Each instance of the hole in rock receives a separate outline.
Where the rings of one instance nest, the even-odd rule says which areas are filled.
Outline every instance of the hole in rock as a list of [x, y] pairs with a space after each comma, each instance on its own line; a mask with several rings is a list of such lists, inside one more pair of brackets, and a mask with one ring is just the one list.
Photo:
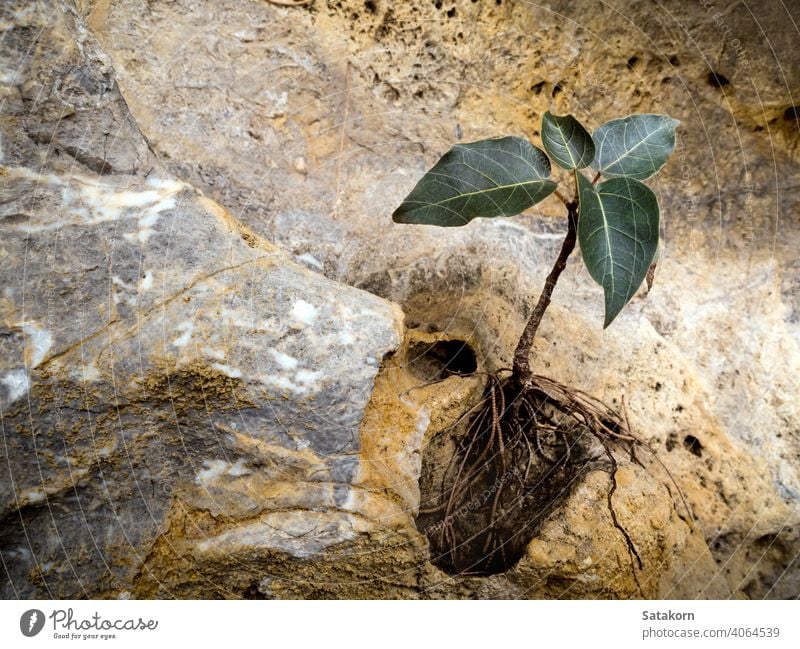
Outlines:
[[257, 600], [263, 600], [268, 599], [264, 594], [259, 587], [259, 582], [255, 581], [242, 593], [242, 599]]
[[730, 80], [723, 75], [713, 71], [708, 73], [707, 78], [708, 84], [713, 87], [720, 88], [730, 84]]
[[800, 106], [790, 106], [785, 109], [783, 114], [783, 118], [788, 121], [792, 121], [796, 122], [800, 117]]
[[[477, 408], [471, 420], [465, 416], [460, 424], [435, 434], [424, 451], [420, 482], [421, 504], [416, 526], [429, 540], [432, 564], [449, 574], [485, 576], [504, 572], [516, 565], [548, 516], [562, 505], [594, 458], [600, 456], [584, 428], [573, 419], [566, 417], [549, 403], [546, 396], [532, 398], [528, 394], [520, 419], [503, 418], [494, 430], [490, 418], [481, 419], [483, 410]], [[496, 384], [497, 408], [511, 408], [516, 394], [506, 385]]]
[[702, 457], [703, 446], [699, 440], [695, 437], [691, 435], [687, 435], [683, 440], [683, 444], [684, 448], [693, 454], [698, 457]]
[[535, 84], [531, 86], [531, 92], [536, 95], [539, 95], [542, 91], [544, 89], [545, 83], [544, 81]]
[[475, 352], [464, 340], [448, 340], [431, 343], [417, 343], [408, 350], [408, 369], [416, 377], [426, 381], [433, 381], [442, 379], [453, 374], [464, 376], [472, 374], [477, 370], [477, 360]]

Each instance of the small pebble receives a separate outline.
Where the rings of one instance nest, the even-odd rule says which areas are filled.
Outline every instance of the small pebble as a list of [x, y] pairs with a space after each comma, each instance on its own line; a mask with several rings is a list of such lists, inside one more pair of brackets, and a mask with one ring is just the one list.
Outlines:
[[296, 157], [293, 164], [294, 168], [297, 172], [305, 175], [309, 171], [305, 159], [302, 157]]
[[258, 34], [255, 30], [251, 29], [245, 29], [233, 33], [233, 36], [242, 42], [252, 42], [258, 39]]

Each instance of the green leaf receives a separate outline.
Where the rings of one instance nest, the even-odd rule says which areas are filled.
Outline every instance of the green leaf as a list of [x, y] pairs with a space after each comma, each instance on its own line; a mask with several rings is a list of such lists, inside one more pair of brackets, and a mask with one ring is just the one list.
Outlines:
[[556, 116], [546, 111], [542, 120], [542, 142], [547, 153], [561, 167], [568, 170], [584, 168], [591, 164], [595, 155], [595, 147], [591, 136], [581, 124], [571, 115], [563, 116]]
[[605, 296], [605, 313], [604, 328], [610, 324], [635, 293], [645, 278], [658, 247], [659, 235], [659, 208], [656, 196], [648, 187], [639, 181], [628, 177], [610, 179], [602, 183], [595, 189], [583, 175], [576, 171], [580, 197], [578, 237], [584, 262], [591, 276], [603, 287]]
[[424, 224], [442, 226], [461, 226], [478, 217], [514, 216], [542, 200], [555, 190], [556, 184], [545, 179], [551, 174], [550, 162], [543, 152], [524, 139], [516, 137], [506, 137], [465, 144], [457, 144], [441, 158], [431, 170], [427, 172], [393, 214], [393, 220], [398, 223]]
[[592, 166], [607, 177], [625, 176], [641, 180], [651, 177], [662, 168], [675, 146], [675, 129], [681, 123], [666, 115], [646, 114], [637, 114], [607, 122], [596, 129], [593, 135], [596, 148], [596, 153]]

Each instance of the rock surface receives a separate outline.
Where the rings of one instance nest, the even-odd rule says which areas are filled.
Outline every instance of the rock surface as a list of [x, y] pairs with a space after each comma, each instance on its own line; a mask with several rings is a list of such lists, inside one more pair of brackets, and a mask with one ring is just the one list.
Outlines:
[[[2, 418], [5, 444], [0, 483], [5, 597], [104, 595], [133, 592], [154, 541], [165, 534], [177, 508], [184, 506], [220, 521], [197, 546], [222, 553], [227, 545], [306, 557], [353, 538], [371, 495], [359, 493], [359, 428], [382, 357], [400, 344], [401, 324], [398, 308], [365, 292], [337, 284], [296, 264], [277, 248], [240, 225], [217, 203], [165, 172], [148, 151], [90, 37], [75, 25], [74, 16], [41, 5], [20, 13], [28, 29], [46, 28], [48, 37], [31, 44], [20, 37], [16, 73], [21, 106], [5, 105], [2, 234]], [[89, 120], [106, 118], [131, 127], [111, 132], [113, 157], [109, 166], [99, 157], [97, 175], [82, 161], [103, 152], [94, 142], [74, 142]], [[81, 70], [72, 92], [56, 96], [46, 75], [65, 69]], [[55, 120], [43, 141], [42, 110]], [[74, 45], [65, 52], [51, 49], [58, 42]]]
[[[316, 2], [304, 8], [281, 8], [259, 0], [222, 0], [216, 3], [81, 1], [74, 5], [7, 3], [2, 68], [2, 136], [0, 410], [4, 440], [0, 550], [7, 573], [3, 596], [210, 597], [790, 597], [800, 593], [800, 407], [800, 288], [796, 98], [800, 76], [783, 3], [765, 2], [754, 17], [739, 5], [722, 12], [710, 3], [667, 2], [658, 10], [636, 3], [510, 2]], [[456, 377], [420, 389], [412, 352], [443, 338], [469, 341], [483, 370], [506, 366], [524, 318], [556, 253], [562, 226], [557, 200], [514, 220], [481, 221], [454, 231], [391, 225], [389, 215], [424, 170], [454, 142], [511, 133], [536, 138], [542, 112], [573, 113], [590, 126], [628, 112], [666, 112], [682, 121], [676, 155], [655, 184], [664, 212], [664, 245], [653, 291], [635, 298], [609, 330], [601, 331], [601, 295], [577, 262], [568, 266], [536, 344], [536, 370], [625, 407], [634, 428], [653, 445], [686, 496], [692, 522], [661, 467], [624, 465], [614, 502], [646, 565], [637, 581], [604, 505], [609, 478], [602, 472], [589, 472], [512, 569], [490, 577], [453, 577], [432, 567], [424, 535], [414, 526], [421, 456], [430, 437], [453, 420], [479, 388], [478, 377]]]

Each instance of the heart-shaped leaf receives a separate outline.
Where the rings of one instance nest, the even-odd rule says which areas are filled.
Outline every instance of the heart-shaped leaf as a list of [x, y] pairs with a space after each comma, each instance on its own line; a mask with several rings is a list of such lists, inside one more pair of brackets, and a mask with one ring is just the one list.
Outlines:
[[542, 141], [546, 152], [561, 167], [568, 170], [584, 168], [591, 164], [595, 155], [595, 147], [590, 134], [572, 115], [556, 116], [546, 111], [542, 120]]
[[635, 293], [644, 279], [658, 247], [659, 235], [659, 209], [656, 196], [648, 187], [639, 181], [628, 177], [610, 179], [602, 183], [595, 189], [583, 175], [577, 172], [580, 199], [578, 237], [584, 262], [591, 276], [603, 287], [605, 296], [605, 315], [604, 328], [610, 324]]
[[542, 200], [555, 190], [557, 184], [545, 179], [550, 175], [551, 167], [546, 154], [526, 140], [518, 137], [506, 137], [465, 144], [457, 144], [441, 158], [431, 170], [427, 172], [393, 214], [393, 220], [398, 223], [424, 224], [442, 226], [461, 226], [478, 217], [514, 216]]
[[592, 166], [607, 177], [625, 176], [641, 180], [651, 177], [662, 168], [675, 146], [675, 130], [680, 122], [666, 115], [646, 114], [634, 114], [621, 119], [612, 120], [598, 127], [593, 134], [596, 152]]

